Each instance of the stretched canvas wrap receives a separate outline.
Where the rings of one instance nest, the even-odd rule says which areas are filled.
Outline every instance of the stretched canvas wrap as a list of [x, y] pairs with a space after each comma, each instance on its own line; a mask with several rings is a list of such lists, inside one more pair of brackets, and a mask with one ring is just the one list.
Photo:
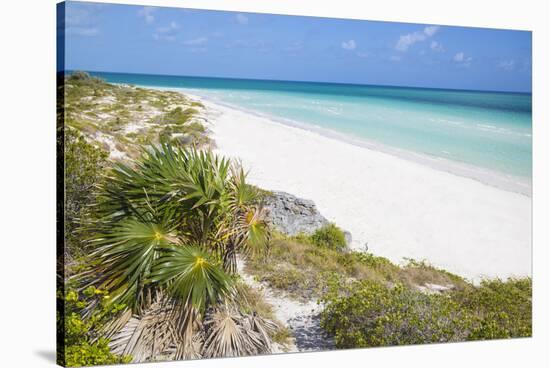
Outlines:
[[58, 3], [58, 297], [58, 364], [78, 366], [212, 358], [525, 337], [531, 337], [531, 193], [532, 161], [531, 32], [525, 31], [176, 8], [80, 2]]

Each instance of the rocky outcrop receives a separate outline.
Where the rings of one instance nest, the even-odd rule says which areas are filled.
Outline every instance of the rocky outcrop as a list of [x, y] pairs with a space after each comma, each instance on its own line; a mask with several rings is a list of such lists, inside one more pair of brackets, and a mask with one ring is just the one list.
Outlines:
[[311, 234], [330, 222], [325, 217], [321, 215], [313, 201], [305, 199], [299, 198], [291, 194], [283, 192], [274, 192], [265, 199], [264, 207], [268, 210], [267, 221], [278, 231], [289, 236], [293, 236], [300, 233]]
[[345, 230], [343, 231], [344, 233], [345, 239], [347, 244], [350, 245], [352, 242], [352, 235], [349, 231]]

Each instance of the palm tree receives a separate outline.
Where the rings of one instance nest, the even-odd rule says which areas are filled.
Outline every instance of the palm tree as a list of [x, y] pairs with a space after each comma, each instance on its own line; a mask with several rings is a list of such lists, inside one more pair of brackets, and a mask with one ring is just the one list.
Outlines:
[[98, 202], [95, 206], [98, 216], [92, 238], [89, 243], [91, 263], [79, 277], [83, 288], [92, 286], [110, 293], [109, 303], [126, 305], [126, 309], [101, 332], [111, 339], [111, 348], [114, 353], [133, 356], [133, 362], [153, 360], [246, 355], [270, 352], [270, 334], [277, 326], [255, 315], [241, 313], [239, 293], [234, 284], [237, 254], [246, 254], [266, 251], [269, 240], [269, 230], [265, 223], [257, 189], [246, 183], [246, 175], [241, 167], [224, 158], [207, 151], [177, 148], [164, 144], [144, 152], [141, 158], [130, 164], [117, 163], [98, 189]]

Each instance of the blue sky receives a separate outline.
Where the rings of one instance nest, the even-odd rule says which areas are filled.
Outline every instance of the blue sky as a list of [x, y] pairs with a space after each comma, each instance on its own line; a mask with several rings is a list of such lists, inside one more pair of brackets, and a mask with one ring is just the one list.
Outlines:
[[156, 7], [68, 2], [66, 6], [65, 26], [66, 44], [66, 70], [80, 70], [155, 74], [308, 81], [506, 91], [531, 91], [531, 32], [430, 25], [350, 20]]

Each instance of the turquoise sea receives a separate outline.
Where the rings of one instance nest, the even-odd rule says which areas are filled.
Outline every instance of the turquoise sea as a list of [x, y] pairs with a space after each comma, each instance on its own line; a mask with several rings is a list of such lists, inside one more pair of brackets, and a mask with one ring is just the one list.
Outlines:
[[282, 121], [298, 123], [302, 127], [320, 128], [354, 140], [377, 144], [404, 152], [408, 152], [455, 163], [520, 180], [530, 186], [532, 171], [532, 95], [523, 93], [473, 91], [320, 83], [168, 76], [92, 72], [92, 74], [113, 83], [123, 83], [162, 88], [176, 88], [226, 104], [276, 118]]

